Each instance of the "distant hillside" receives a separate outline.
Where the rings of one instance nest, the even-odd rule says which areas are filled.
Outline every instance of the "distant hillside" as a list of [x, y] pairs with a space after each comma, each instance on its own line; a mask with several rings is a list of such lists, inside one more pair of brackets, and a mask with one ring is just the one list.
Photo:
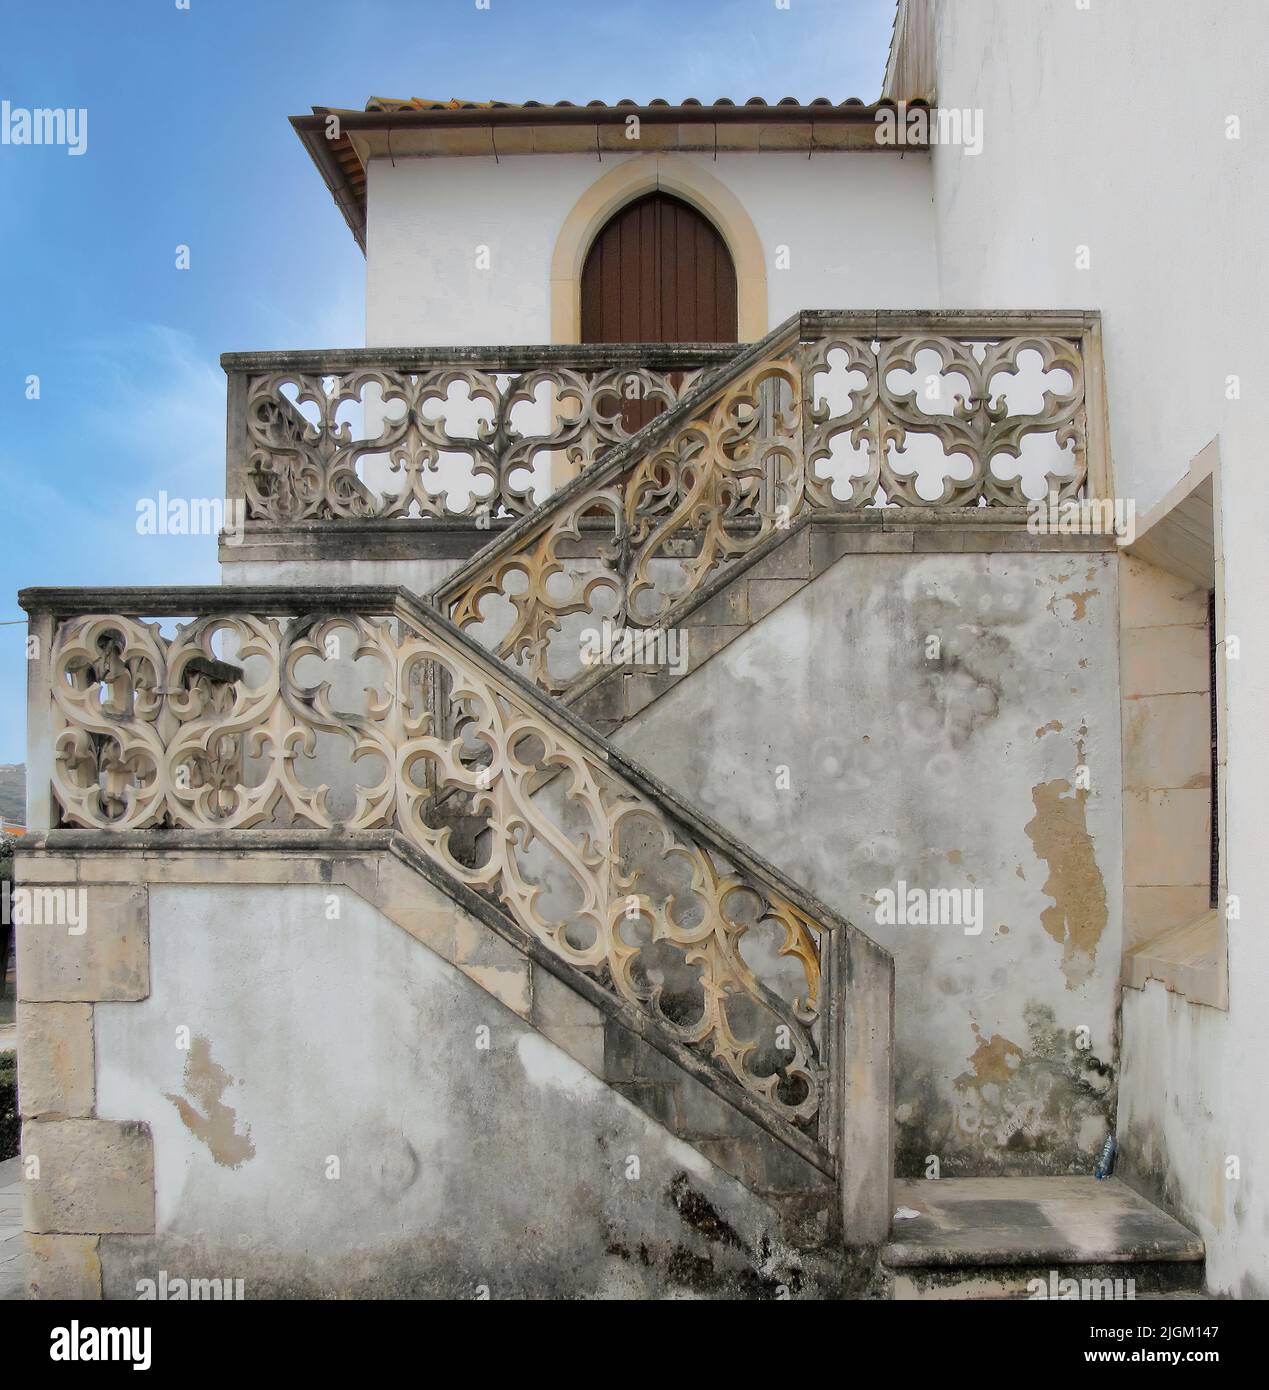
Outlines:
[[23, 824], [25, 820], [25, 765], [0, 765], [0, 820]]

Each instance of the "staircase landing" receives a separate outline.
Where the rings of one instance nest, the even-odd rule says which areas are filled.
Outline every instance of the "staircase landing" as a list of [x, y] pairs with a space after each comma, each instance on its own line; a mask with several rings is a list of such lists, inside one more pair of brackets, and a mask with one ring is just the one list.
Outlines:
[[895, 1274], [895, 1298], [1023, 1298], [1032, 1296], [1027, 1286], [1037, 1277], [1049, 1285], [1051, 1272], [1059, 1279], [1133, 1281], [1133, 1297], [1154, 1297], [1202, 1287], [1204, 1247], [1199, 1237], [1116, 1178], [1098, 1181], [1090, 1177], [1044, 1177], [1036, 1178], [982, 1178], [895, 1182], [895, 1212], [917, 1212], [915, 1217], [896, 1216], [882, 1262]]

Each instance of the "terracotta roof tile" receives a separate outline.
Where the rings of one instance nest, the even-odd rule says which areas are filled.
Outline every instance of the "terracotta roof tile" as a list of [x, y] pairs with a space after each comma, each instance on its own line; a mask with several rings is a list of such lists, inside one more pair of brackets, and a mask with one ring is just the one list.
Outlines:
[[[731, 97], [719, 97], [710, 103], [692, 95], [676, 101], [657, 96], [641, 103], [627, 97], [611, 103], [597, 98], [579, 104], [565, 100], [551, 102], [529, 100], [517, 103], [498, 100], [476, 101], [458, 98], [443, 99], [370, 97], [364, 108], [366, 112], [402, 113], [411, 111], [520, 109], [567, 108], [576, 109], [626, 107], [671, 107], [688, 108], [733, 107], [737, 104]], [[793, 96], [783, 96], [773, 103], [758, 95], [744, 101], [743, 105], [769, 108], [793, 106], [840, 107], [868, 105], [857, 96], [835, 103], [822, 96], [805, 101]]]

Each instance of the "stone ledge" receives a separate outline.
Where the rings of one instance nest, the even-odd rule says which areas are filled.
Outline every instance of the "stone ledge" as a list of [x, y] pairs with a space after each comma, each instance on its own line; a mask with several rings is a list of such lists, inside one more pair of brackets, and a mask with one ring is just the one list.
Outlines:
[[1228, 1009], [1227, 948], [1224, 918], [1218, 909], [1210, 909], [1195, 919], [1162, 932], [1130, 953], [1125, 962], [1124, 986], [1140, 990], [1151, 980], [1159, 981], [1169, 990], [1182, 995], [1191, 1002], [1224, 1010]]
[[916, 1217], [896, 1220], [891, 1241], [882, 1251], [883, 1262], [892, 1269], [973, 1268], [1028, 1265], [1055, 1266], [1137, 1262], [1199, 1262], [1205, 1257], [1203, 1240], [1115, 1177], [1100, 1181], [1090, 1177], [982, 1178], [904, 1181], [895, 1184], [895, 1207], [917, 1211]]
[[[220, 539], [219, 558], [224, 563], [304, 561], [470, 560], [507, 530], [513, 521], [495, 517], [487, 527], [477, 527], [473, 518], [457, 516], [426, 520], [415, 518], [353, 520], [342, 518], [292, 523], [249, 521], [239, 544]], [[1117, 549], [1115, 538], [1102, 535], [1030, 534], [1024, 507], [872, 507], [807, 513], [787, 532], [791, 537], [806, 521], [815, 527], [903, 536], [902, 542], [856, 542], [848, 548], [901, 548], [918, 550], [980, 550], [1100, 551]], [[596, 556], [606, 531], [593, 521], [582, 524], [582, 536], [564, 546], [560, 553], [586, 557]], [[316, 587], [329, 582], [317, 578]]]

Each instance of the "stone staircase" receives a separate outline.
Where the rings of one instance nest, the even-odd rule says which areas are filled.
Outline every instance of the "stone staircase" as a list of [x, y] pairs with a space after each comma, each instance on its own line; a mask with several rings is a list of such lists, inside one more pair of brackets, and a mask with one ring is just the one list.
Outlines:
[[[567, 711], [404, 591], [272, 589], [35, 591], [20, 596], [47, 642], [58, 742], [113, 736], [166, 770], [139, 795], [66, 778], [55, 786], [63, 825], [27, 842], [27, 879], [105, 876], [146, 891], [180, 863], [183, 882], [217, 884], [216, 860], [235, 862], [234, 882], [250, 882], [274, 863], [277, 885], [302, 883], [293, 858], [345, 861], [338, 878], [658, 1127], [680, 1167], [665, 1192], [679, 1223], [698, 1223], [694, 1239], [722, 1241], [730, 1276], [781, 1284], [835, 1295], [868, 1284], [870, 1264], [844, 1252], [876, 1250], [889, 1216], [891, 962], [884, 951], [784, 878]], [[289, 751], [320, 728], [380, 749], [399, 771], [350, 816], [339, 816], [297, 774]], [[334, 635], [388, 671], [390, 698], [370, 717], [343, 711], [338, 680], [308, 686], [296, 674], [299, 661], [322, 659]], [[801, 995], [787, 996], [788, 976], [740, 950], [750, 923], [776, 931], [777, 952], [799, 962]], [[718, 1291], [693, 1260], [689, 1280], [658, 1264], [663, 1291]], [[249, 684], [246, 664], [265, 658], [278, 693]], [[767, 1214], [717, 1194], [724, 1177], [742, 1186]], [[464, 916], [460, 926], [426, 905], [425, 883]], [[195, 615], [169, 638], [141, 618]], [[231, 660], [215, 658], [217, 633], [237, 637]], [[425, 716], [412, 703], [421, 688], [438, 701]], [[135, 692], [162, 686], [158, 701], [137, 704]], [[407, 873], [385, 867], [384, 848]]]
[[[133, 857], [132, 883], [161, 882], [164, 858], [233, 856], [287, 873], [287, 855], [326, 859], [362, 898], [656, 1127], [673, 1174], [661, 1194], [695, 1241], [690, 1257], [652, 1256], [623, 1229], [605, 1255], [650, 1269], [647, 1292], [814, 1296], [1017, 1297], [1039, 1276], [1098, 1278], [1116, 1268], [1151, 1290], [1191, 1289], [1201, 1278], [1202, 1244], [1120, 1184], [1077, 1178], [961, 1179], [893, 1187], [893, 962], [889, 953], [624, 754], [610, 738], [852, 552], [960, 549], [1018, 544], [1021, 494], [984, 474], [999, 424], [972, 405], [932, 426], [982, 465], [937, 508], [921, 504], [912, 481], [880, 464], [844, 504], [813, 471], [838, 434], [866, 434], [882, 456], [909, 404], [886, 397], [886, 377], [940, 329], [933, 319], [915, 338], [884, 316], [800, 315], [700, 377], [639, 433], [597, 451], [577, 477], [535, 507], [498, 472], [508, 516], [423, 600], [400, 586], [227, 585], [217, 590], [24, 590], [40, 655], [32, 664], [34, 771], [32, 858]], [[273, 521], [299, 497], [307, 543], [337, 516], [345, 549], [371, 511], [334, 409], [359, 389], [355, 360], [341, 385], [300, 394], [330, 416], [312, 427], [253, 363], [231, 389], [231, 427], [257, 431], [231, 460], [230, 475]], [[607, 616], [635, 628], [681, 627], [689, 643], [686, 669], [585, 668], [574, 661], [579, 625]], [[1057, 316], [1036, 328], [1029, 317], [1014, 343], [1079, 374], [1090, 325]], [[830, 416], [814, 405], [813, 383], [838, 351], [872, 377], [870, 404]], [[1046, 393], [1042, 423], [1066, 429], [1084, 407], [1079, 390], [1068, 399]], [[425, 402], [432, 386], [402, 357], [400, 391]], [[482, 450], [507, 440], [508, 390]], [[378, 783], [348, 773], [367, 754], [386, 766]], [[372, 686], [337, 661], [380, 663]], [[411, 405], [397, 430], [436, 431]], [[758, 1201], [726, 1204], [723, 1174]], [[325, 788], [341, 775], [348, 799], [336, 810]], [[568, 421], [567, 441], [583, 440], [594, 421]], [[974, 375], [980, 360], [958, 347], [958, 372]], [[996, 324], [976, 335], [1004, 355]], [[300, 677], [300, 664], [327, 661], [330, 671]], [[894, 506], [865, 508], [880, 486]], [[342, 763], [320, 747], [343, 740]], [[705, 1277], [712, 1250], [724, 1277]], [[183, 619], [171, 634], [152, 619]]]
[[[1203, 1246], [1198, 1237], [1116, 1179], [1099, 1182], [1091, 1177], [1003, 1177], [895, 1183], [895, 1222], [872, 1288], [896, 1298], [1012, 1298], [1036, 1296], [1039, 1278], [1046, 1296], [1063, 1296], [1076, 1280], [1080, 1297], [1100, 1297], [1104, 1287], [1126, 1297], [1198, 1296], [1203, 1284]], [[743, 545], [665, 609], [661, 622], [678, 626], [686, 640], [687, 659], [679, 671], [633, 664], [604, 668], [572, 681], [556, 693], [561, 702], [605, 735], [616, 735], [720, 653], [849, 554], [1026, 549], [1036, 541], [1018, 531], [1019, 515], [1008, 508], [927, 508], [901, 505], [860, 511], [808, 508], [783, 527], [748, 532]], [[472, 592], [473, 580], [502, 564], [517, 543], [522, 554], [549, 532], [550, 515], [566, 518], [562, 529], [576, 539], [565, 552], [585, 579], [602, 550], [585, 536], [581, 480], [513, 528], [511, 537], [478, 552], [436, 592], [435, 602], [450, 611]], [[665, 421], [646, 427], [628, 447], [631, 458], [654, 451], [673, 436], [668, 424], [689, 417], [718, 386], [724, 367]], [[592, 492], [620, 476], [626, 450], [618, 450], [623, 459], [596, 473]], [[778, 349], [779, 329], [764, 346], [768, 358]], [[749, 353], [745, 364], [750, 370], [759, 354]], [[667, 540], [661, 553], [675, 553]]]

